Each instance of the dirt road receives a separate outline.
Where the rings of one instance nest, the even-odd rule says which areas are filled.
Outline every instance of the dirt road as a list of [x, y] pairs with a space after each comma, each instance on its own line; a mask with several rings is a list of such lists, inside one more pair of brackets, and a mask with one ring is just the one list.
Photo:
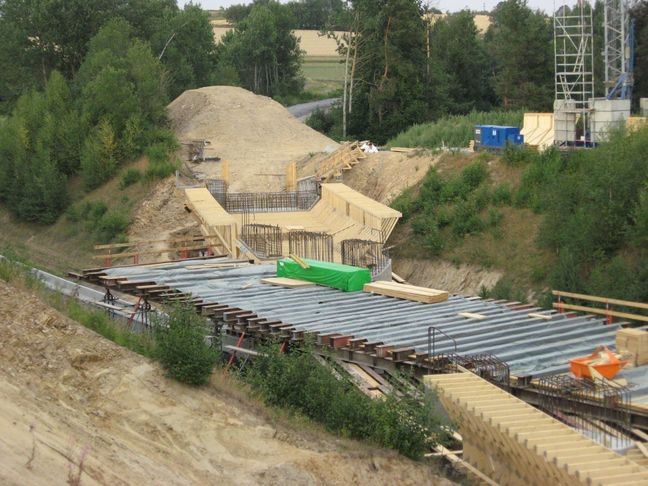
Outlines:
[[275, 419], [264, 407], [249, 400], [241, 390], [217, 376], [210, 387], [202, 389], [188, 388], [165, 378], [155, 363], [119, 347], [71, 321], [26, 292], [11, 287], [0, 280], [0, 453], [0, 484], [40, 485], [73, 484], [78, 476], [83, 485], [102, 484], [238, 484], [452, 484], [434, 476], [429, 468], [390, 453], [372, 450], [363, 445], [334, 439], [320, 431], [300, 431], [288, 425], [287, 419]]

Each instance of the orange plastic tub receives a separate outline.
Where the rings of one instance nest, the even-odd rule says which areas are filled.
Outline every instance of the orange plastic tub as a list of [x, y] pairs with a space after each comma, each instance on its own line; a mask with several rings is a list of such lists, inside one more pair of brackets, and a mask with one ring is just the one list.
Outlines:
[[[571, 372], [578, 378], [592, 378], [590, 370], [590, 366], [607, 379], [613, 379], [628, 362], [627, 360], [620, 360], [605, 346], [600, 346], [590, 355], [569, 360]], [[600, 358], [600, 351], [604, 351], [607, 355], [607, 363], [589, 364]]]

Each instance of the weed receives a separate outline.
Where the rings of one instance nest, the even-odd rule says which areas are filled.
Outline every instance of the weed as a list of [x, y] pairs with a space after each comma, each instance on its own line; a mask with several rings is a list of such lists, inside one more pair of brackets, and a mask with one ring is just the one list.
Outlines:
[[136, 168], [129, 168], [121, 174], [120, 187], [122, 190], [140, 181], [142, 175], [141, 171]]

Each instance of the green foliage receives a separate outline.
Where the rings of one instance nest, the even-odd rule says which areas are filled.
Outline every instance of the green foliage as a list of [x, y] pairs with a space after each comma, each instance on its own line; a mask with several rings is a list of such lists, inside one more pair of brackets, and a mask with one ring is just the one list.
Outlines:
[[480, 124], [491, 124], [511, 126], [521, 126], [523, 114], [520, 110], [513, 112], [473, 112], [467, 115], [444, 117], [435, 122], [413, 125], [387, 142], [387, 147], [421, 147], [435, 149], [443, 145], [451, 147], [465, 147], [474, 137], [474, 126]]
[[404, 127], [423, 122], [430, 114], [439, 111], [436, 101], [444, 99], [437, 89], [436, 78], [441, 75], [441, 67], [433, 66], [428, 77], [426, 49], [426, 27], [420, 2], [416, 0], [388, 0], [381, 2], [378, 9], [374, 0], [354, 0], [352, 4], [358, 38], [363, 41], [355, 43], [354, 56], [363, 61], [356, 64], [352, 108], [349, 118], [349, 133], [362, 138], [368, 138], [382, 144]]
[[499, 206], [508, 205], [512, 204], [513, 198], [513, 193], [511, 188], [509, 184], [505, 183], [499, 185], [493, 190], [491, 199], [494, 204]]
[[407, 396], [390, 395], [385, 400], [375, 400], [363, 394], [351, 383], [337, 379], [334, 374], [315, 358], [308, 347], [285, 354], [279, 352], [279, 345], [264, 346], [248, 371], [247, 379], [264, 401], [270, 405], [289, 408], [323, 424], [329, 430], [347, 437], [371, 441], [381, 446], [392, 448], [409, 457], [418, 458], [443, 436], [439, 421], [434, 415], [430, 395], [423, 400]]
[[117, 170], [117, 145], [111, 124], [107, 120], [103, 120], [97, 127], [90, 132], [88, 137], [85, 142], [82, 154], [81, 168], [85, 184], [89, 189], [93, 189], [101, 185], [113, 176]]
[[141, 170], [134, 168], [129, 168], [121, 174], [120, 187], [122, 190], [140, 181], [142, 176]]
[[489, 81], [490, 63], [483, 39], [475, 25], [472, 12], [465, 10], [436, 20], [433, 24], [429, 37], [431, 63], [440, 67], [445, 76], [446, 89], [445, 108], [450, 114], [463, 114], [475, 111], [484, 111], [489, 109], [494, 97]]
[[303, 80], [300, 76], [300, 67], [302, 59], [302, 52], [299, 48], [299, 43], [292, 30], [295, 23], [289, 8], [274, 1], [253, 3], [249, 14], [235, 24], [235, 28], [224, 36], [216, 51], [217, 63], [223, 68], [229, 66], [235, 69], [242, 86], [257, 93], [272, 96], [301, 91], [303, 87]]
[[126, 231], [130, 223], [129, 217], [119, 210], [113, 210], [109, 211], [107, 205], [102, 201], [86, 201], [76, 206], [71, 206], [66, 213], [67, 219], [72, 222], [81, 224], [86, 232], [93, 235], [95, 241], [103, 243], [126, 240]]
[[518, 109], [525, 108], [538, 111], [548, 111], [551, 107], [553, 83], [553, 36], [552, 25], [544, 14], [532, 11], [525, 0], [506, 0], [498, 3], [491, 16], [492, 22], [485, 37], [486, 45], [494, 66], [492, 84], [495, 92], [502, 102], [504, 109]]
[[191, 306], [178, 306], [173, 308], [167, 316], [160, 317], [154, 324], [154, 332], [156, 344], [155, 355], [165, 369], [168, 376], [186, 384], [197, 386], [206, 384], [209, 380], [214, 366], [219, 358], [219, 353], [206, 342], [207, 329], [205, 320], [197, 315]]

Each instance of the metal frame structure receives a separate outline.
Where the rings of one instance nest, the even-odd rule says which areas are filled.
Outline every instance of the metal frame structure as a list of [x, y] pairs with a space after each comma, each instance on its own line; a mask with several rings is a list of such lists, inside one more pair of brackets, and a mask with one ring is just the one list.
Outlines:
[[342, 263], [348, 265], [370, 269], [373, 276], [379, 274], [391, 261], [383, 244], [377, 241], [356, 239], [350, 239], [341, 241], [341, 249]]
[[290, 231], [288, 234], [289, 250], [289, 254], [293, 254], [303, 258], [332, 262], [334, 254], [333, 236], [326, 233], [303, 231]]
[[263, 258], [273, 258], [282, 256], [282, 234], [280, 226], [259, 224], [244, 224], [241, 229], [240, 238], [251, 251], [257, 256]]
[[605, 38], [604, 43], [605, 79], [606, 99], [631, 99], [634, 81], [633, 77], [634, 65], [634, 23], [630, 18], [629, 11], [635, 2], [631, 0], [604, 0], [604, 26]]
[[317, 203], [320, 197], [318, 187], [308, 182], [298, 187], [304, 187], [308, 189], [289, 192], [243, 193], [230, 193], [226, 182], [219, 179], [211, 179], [205, 182], [207, 189], [217, 202], [229, 213], [236, 213], [285, 212], [308, 211]]
[[558, 109], [554, 107], [556, 113], [560, 112], [566, 114], [567, 123], [574, 123], [574, 140], [561, 140], [557, 131], [558, 144], [576, 145], [580, 143], [578, 125], [585, 145], [589, 136], [590, 116], [589, 100], [594, 97], [593, 19], [591, 6], [584, 0], [579, 0], [578, 5], [571, 9], [565, 4], [555, 10], [554, 19], [555, 96], [556, 104], [563, 106]]
[[[631, 417], [630, 411], [631, 399], [631, 393], [627, 387], [612, 383], [606, 380], [594, 379], [579, 379], [567, 374], [542, 377], [534, 386], [540, 393], [540, 407], [550, 414], [606, 447], [616, 449], [622, 449], [633, 446], [633, 442], [625, 431], [630, 431]], [[601, 416], [600, 411], [592, 412], [592, 404], [604, 404], [605, 415]], [[614, 424], [617, 428], [607, 425]]]

